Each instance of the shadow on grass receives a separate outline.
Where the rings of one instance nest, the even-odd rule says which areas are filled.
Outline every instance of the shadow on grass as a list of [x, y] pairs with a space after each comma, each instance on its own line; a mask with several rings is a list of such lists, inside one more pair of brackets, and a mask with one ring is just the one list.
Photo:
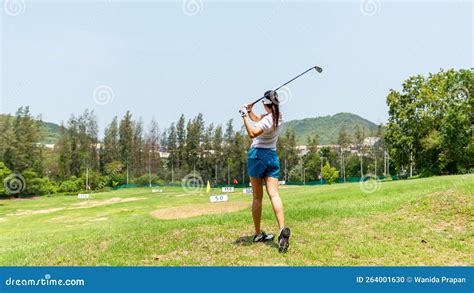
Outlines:
[[39, 196], [33, 194], [31, 195], [24, 195], [16, 196], [0, 195], [0, 200], [27, 200], [31, 199], [32, 200], [40, 198]]
[[[234, 244], [240, 246], [251, 246], [249, 245], [260, 244], [258, 243], [254, 243], [253, 240], [253, 235], [249, 236], [242, 236], [235, 240]], [[263, 242], [264, 244], [272, 247], [278, 249], [278, 245], [274, 240], [270, 241]]]

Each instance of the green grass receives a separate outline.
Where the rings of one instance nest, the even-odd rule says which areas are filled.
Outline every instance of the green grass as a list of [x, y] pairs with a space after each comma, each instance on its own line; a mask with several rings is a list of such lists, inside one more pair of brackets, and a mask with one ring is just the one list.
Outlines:
[[[112, 265], [292, 265], [474, 265], [472, 254], [474, 247], [474, 175], [463, 175], [401, 181], [383, 182], [379, 190], [370, 194], [362, 192], [358, 183], [327, 186], [285, 187], [281, 189], [287, 225], [292, 229], [290, 252], [285, 255], [278, 254], [275, 243], [253, 244], [249, 241], [253, 231], [250, 207], [239, 211], [171, 220], [162, 220], [152, 217], [152, 212], [159, 209], [193, 205], [210, 201], [207, 194], [186, 194], [179, 188], [165, 188], [163, 193], [154, 193], [144, 188], [93, 194], [89, 201], [104, 201], [113, 198], [143, 198], [139, 200], [78, 209], [77, 204], [85, 201], [72, 196], [58, 196], [19, 200], [0, 200], [0, 265]], [[265, 198], [262, 226], [266, 232], [276, 232], [277, 226], [269, 200]], [[238, 192], [229, 195], [229, 204], [241, 202], [251, 203], [251, 196]], [[203, 205], [195, 205], [198, 210]]]

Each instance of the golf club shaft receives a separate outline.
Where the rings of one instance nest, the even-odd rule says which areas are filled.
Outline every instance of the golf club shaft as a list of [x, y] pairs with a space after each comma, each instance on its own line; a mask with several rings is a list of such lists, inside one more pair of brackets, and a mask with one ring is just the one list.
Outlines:
[[[273, 90], [276, 91], [281, 88], [295, 80], [308, 72], [314, 69], [320, 73], [322, 72], [322, 68], [317, 66], [315, 66], [308, 69], [302, 73], [295, 77], [278, 87]], [[258, 102], [262, 100], [265, 97], [263, 96], [252, 103], [252, 105], [254, 105]]]

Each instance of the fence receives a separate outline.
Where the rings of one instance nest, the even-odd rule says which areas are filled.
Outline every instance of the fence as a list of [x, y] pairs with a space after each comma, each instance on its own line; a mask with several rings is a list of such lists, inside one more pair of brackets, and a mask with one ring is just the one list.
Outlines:
[[[306, 181], [308, 182], [298, 181], [286, 181], [283, 185], [297, 186], [301, 186], [306, 185], [311, 186], [322, 185], [326, 185], [328, 181], [324, 180]], [[342, 183], [357, 183], [361, 181], [366, 181], [374, 177], [367, 176], [365, 177], [349, 177], [344, 180], [343, 178], [338, 178], [335, 183], [337, 184]], [[249, 187], [249, 183], [243, 184], [242, 183], [236, 184], [230, 184], [230, 185], [222, 183], [214, 184], [210, 183], [212, 188], [220, 188], [224, 187], [231, 186], [235, 188], [244, 188]], [[132, 188], [141, 187], [151, 187], [147, 184], [142, 185], [138, 184], [126, 184], [115, 187], [114, 189]], [[173, 187], [181, 187], [183, 184], [175, 182], [173, 183], [168, 183], [160, 185], [158, 184], [152, 184], [151, 188], [152, 187], [161, 187], [166, 186]], [[391, 177], [384, 176], [377, 176], [377, 179], [381, 181], [386, 180], [398, 180], [401, 179], [397, 176], [389, 176]], [[207, 182], [202, 184], [197, 184], [195, 185], [206, 189]]]

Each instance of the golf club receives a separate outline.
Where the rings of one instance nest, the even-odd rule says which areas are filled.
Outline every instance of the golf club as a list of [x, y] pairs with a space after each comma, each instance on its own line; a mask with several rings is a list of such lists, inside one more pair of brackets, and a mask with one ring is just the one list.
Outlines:
[[[322, 71], [322, 68], [317, 66], [313, 66], [302, 73], [293, 78], [280, 86], [274, 89], [273, 91], [276, 91], [281, 88], [295, 80], [313, 69], [314, 69], [319, 73], [323, 72]], [[253, 105], [262, 100], [262, 99], [266, 97], [264, 96], [251, 103]]]

